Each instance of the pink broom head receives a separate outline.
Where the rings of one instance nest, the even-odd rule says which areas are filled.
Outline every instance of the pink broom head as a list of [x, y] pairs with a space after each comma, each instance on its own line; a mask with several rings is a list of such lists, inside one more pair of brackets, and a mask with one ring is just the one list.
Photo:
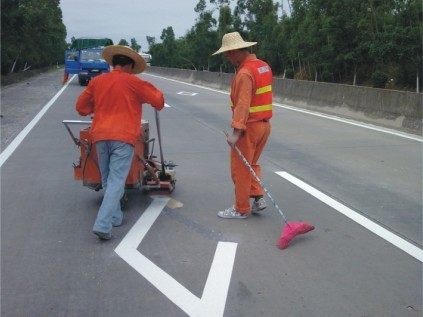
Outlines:
[[308, 232], [313, 230], [315, 227], [312, 225], [307, 223], [301, 222], [289, 222], [284, 228], [280, 237], [278, 246], [281, 250], [287, 248], [291, 241], [298, 235], [304, 234]]

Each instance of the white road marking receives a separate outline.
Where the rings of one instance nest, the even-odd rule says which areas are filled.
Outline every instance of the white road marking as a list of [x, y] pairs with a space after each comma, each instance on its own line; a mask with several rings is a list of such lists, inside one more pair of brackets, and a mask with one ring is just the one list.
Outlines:
[[[281, 104], [277, 103], [273, 103], [273, 106], [299, 112], [310, 115], [316, 116], [327, 119], [344, 123], [375, 131], [397, 136], [400, 137], [420, 142], [423, 142], [423, 138], [415, 135], [386, 128], [379, 127], [369, 124], [364, 123], [357, 121], [345, 119], [333, 115], [329, 115], [300, 108]], [[229, 92], [225, 91], [202, 86], [164, 77], [156, 75], [146, 74], [146, 75], [163, 79], [199, 88], [223, 94], [229, 95]]]
[[325, 194], [304, 182], [288, 173], [283, 171], [274, 172], [308, 193], [352, 220], [361, 225], [375, 234], [384, 239], [421, 262], [423, 262], [423, 250], [412, 244], [362, 215], [342, 204]]
[[168, 202], [169, 197], [159, 197], [154, 199], [151, 204], [117, 247], [114, 251], [132, 267], [149, 281], [154, 286], [187, 314], [193, 317], [222, 317], [224, 312], [235, 256], [237, 243], [219, 242], [215, 254], [203, 292], [201, 299], [193, 294], [171, 276], [156, 265], [138, 251], [137, 249], [143, 239]]
[[198, 94], [194, 92], [190, 92], [182, 91], [176, 94], [188, 96], [194, 96]]
[[54, 103], [67, 87], [72, 80], [76, 75], [74, 75], [56, 94], [40, 111], [28, 124], [14, 139], [4, 150], [0, 155], [0, 168], [13, 153], [25, 138], [35, 126]]
[[315, 116], [343, 123], [356, 126], [363, 128], [393, 135], [412, 140], [420, 142], [423, 142], [423, 138], [413, 135], [394, 130], [360, 122], [346, 119], [332, 115], [324, 114], [317, 112], [302, 109], [286, 105], [275, 103], [274, 106], [282, 108]]
[[[0, 168], [13, 153], [35, 126], [50, 108], [63, 92], [76, 76], [77, 75], [73, 75], [61, 89], [56, 94], [40, 111], [31, 121], [15, 138], [2, 152], [0, 155]], [[169, 105], [165, 103], [165, 107], [170, 107]]]
[[206, 90], [212, 91], [217, 93], [229, 95], [229, 92], [211, 88], [194, 84], [189, 83], [178, 80], [168, 78], [156, 75], [145, 73], [143, 74], [149, 76], [163, 79], [169, 81], [175, 82], [186, 85], [199, 88]]

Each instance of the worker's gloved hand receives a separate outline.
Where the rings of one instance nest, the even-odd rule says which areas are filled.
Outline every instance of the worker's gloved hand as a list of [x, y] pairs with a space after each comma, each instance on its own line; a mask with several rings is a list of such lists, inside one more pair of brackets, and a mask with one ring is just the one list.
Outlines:
[[234, 130], [234, 132], [227, 137], [227, 143], [232, 147], [234, 147], [238, 141], [241, 135], [241, 131], [239, 130]]

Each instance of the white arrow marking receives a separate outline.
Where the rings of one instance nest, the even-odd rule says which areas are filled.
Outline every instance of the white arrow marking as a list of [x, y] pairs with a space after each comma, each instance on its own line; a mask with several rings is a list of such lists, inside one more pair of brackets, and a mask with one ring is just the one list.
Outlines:
[[114, 251], [124, 260], [174, 303], [191, 317], [222, 317], [223, 315], [233, 267], [237, 245], [237, 243], [219, 242], [216, 251], [203, 292], [202, 299], [198, 298], [172, 277], [139, 252], [137, 248], [168, 202], [168, 197], [155, 198], [151, 204], [117, 247]]
[[194, 92], [190, 92], [182, 91], [176, 94], [187, 96], [194, 96], [198, 94]]

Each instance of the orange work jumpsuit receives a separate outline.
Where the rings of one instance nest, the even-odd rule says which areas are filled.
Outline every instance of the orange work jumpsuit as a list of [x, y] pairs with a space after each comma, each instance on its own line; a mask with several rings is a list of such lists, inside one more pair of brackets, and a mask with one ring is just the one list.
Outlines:
[[[233, 114], [231, 126], [233, 128], [243, 130], [243, 134], [239, 139], [236, 144], [260, 179], [262, 174], [258, 160], [266, 144], [271, 129], [269, 120], [272, 116], [272, 72], [268, 64], [256, 58], [255, 54], [250, 54], [239, 66], [238, 71], [234, 78], [231, 89], [231, 105]], [[234, 206], [237, 211], [243, 214], [250, 213], [250, 197], [263, 196], [263, 191], [260, 185], [254, 178], [242, 160], [234, 149], [231, 149], [231, 176], [235, 186], [235, 202]]]

